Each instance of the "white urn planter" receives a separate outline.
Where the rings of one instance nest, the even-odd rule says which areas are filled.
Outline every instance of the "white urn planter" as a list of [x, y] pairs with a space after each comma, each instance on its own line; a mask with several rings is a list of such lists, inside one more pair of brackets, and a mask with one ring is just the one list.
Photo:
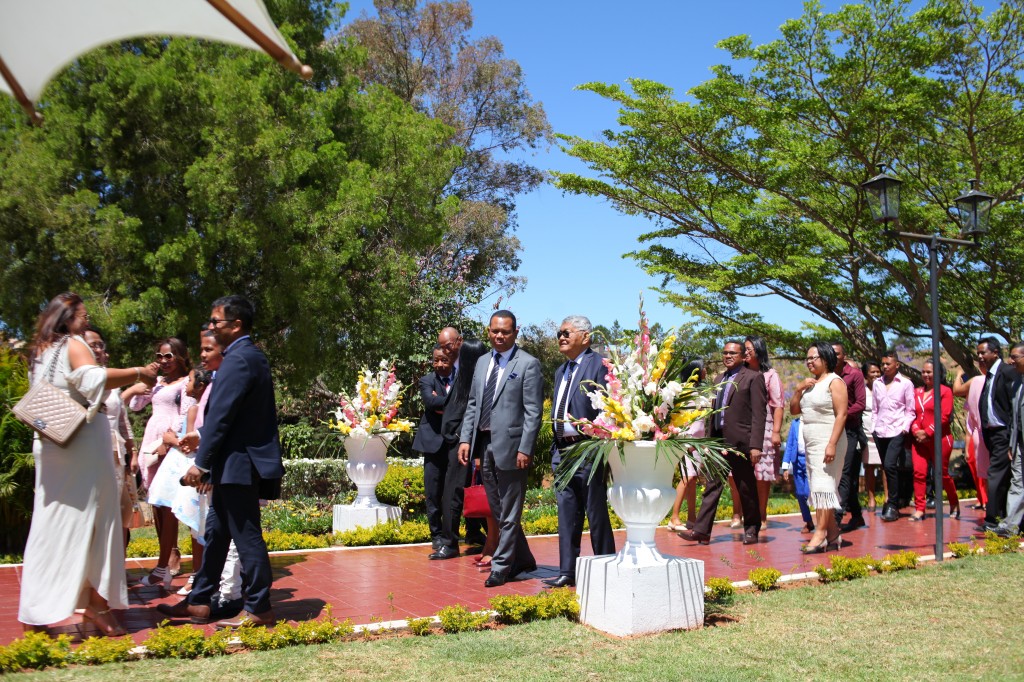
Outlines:
[[386, 453], [389, 445], [396, 433], [386, 433], [362, 437], [349, 435], [344, 441], [347, 458], [346, 469], [350, 480], [357, 485], [357, 496], [353, 503], [348, 505], [335, 505], [333, 509], [333, 532], [352, 530], [357, 527], [368, 527], [390, 521], [401, 519], [401, 510], [397, 507], [381, 503], [377, 498], [375, 492], [376, 487], [383, 479], [388, 468]]
[[622, 636], [701, 627], [704, 619], [704, 561], [663, 555], [655, 547], [655, 531], [672, 506], [675, 494], [672, 482], [677, 460], [667, 452], [656, 455], [656, 443], [650, 440], [623, 443], [622, 457], [617, 447], [609, 453], [608, 460], [612, 481], [608, 491], [609, 503], [626, 525], [626, 541], [617, 555], [580, 557], [576, 562], [577, 594], [581, 607], [580, 621], [613, 635]]

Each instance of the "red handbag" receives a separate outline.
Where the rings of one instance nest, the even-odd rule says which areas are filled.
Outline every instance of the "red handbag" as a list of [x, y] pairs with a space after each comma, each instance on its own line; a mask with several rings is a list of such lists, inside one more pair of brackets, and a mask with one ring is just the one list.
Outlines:
[[464, 488], [463, 515], [467, 518], [485, 518], [492, 515], [483, 484], [476, 484]]

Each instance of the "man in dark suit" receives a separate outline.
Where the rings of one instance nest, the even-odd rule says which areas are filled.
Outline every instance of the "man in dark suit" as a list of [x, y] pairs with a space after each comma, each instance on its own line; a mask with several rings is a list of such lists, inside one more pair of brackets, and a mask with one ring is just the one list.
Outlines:
[[[422, 454], [424, 459], [423, 465], [424, 485], [427, 519], [432, 541], [432, 548], [435, 553], [440, 549], [442, 528], [441, 519], [443, 485], [448, 466], [448, 452], [441, 434], [441, 419], [451, 386], [451, 361], [439, 344], [434, 346], [432, 362], [434, 371], [422, 377], [419, 383], [424, 410], [412, 444], [413, 450]], [[449, 558], [430, 554], [430, 558]]]
[[[555, 372], [555, 398], [552, 405], [552, 422], [555, 439], [552, 448], [552, 470], [557, 470], [565, 449], [587, 438], [569, 422], [569, 417], [595, 419], [599, 414], [584, 391], [594, 389], [594, 384], [605, 385], [607, 372], [600, 356], [591, 349], [592, 322], [584, 316], [569, 316], [563, 321], [557, 334], [558, 349], [567, 360]], [[591, 475], [591, 464], [586, 464], [578, 469], [565, 489], [556, 493], [559, 537], [559, 576], [542, 581], [553, 587], [574, 586], [576, 561], [580, 554], [584, 519], [589, 519], [591, 545], [595, 555], [615, 554], [615, 545], [608, 510], [605, 466]]]
[[1024, 467], [1021, 462], [1024, 458], [1024, 342], [1013, 345], [1008, 358], [1019, 375], [1015, 385], [1010, 428], [1010, 479], [1006, 514], [995, 531], [998, 535], [1008, 538], [1020, 532], [1021, 523], [1024, 518]]
[[985, 528], [995, 529], [1007, 510], [1007, 498], [1010, 485], [1010, 426], [1012, 422], [1014, 390], [1018, 375], [1012, 366], [1002, 361], [1000, 342], [992, 336], [980, 338], [977, 348], [977, 356], [987, 364], [988, 368], [979, 403], [983, 439], [990, 454], [988, 485], [989, 496], [984, 523]]
[[182, 483], [196, 487], [202, 492], [212, 491], [211, 507], [206, 521], [205, 552], [190, 595], [175, 606], [159, 605], [158, 610], [173, 618], [191, 617], [194, 622], [207, 622], [211, 616], [211, 601], [217, 591], [230, 542], [235, 542], [242, 569], [245, 596], [244, 609], [237, 619], [220, 621], [217, 627], [235, 627], [247, 624], [268, 625], [275, 621], [270, 601], [271, 567], [260, 524], [260, 500], [278, 497], [284, 471], [281, 458], [273, 384], [267, 358], [253, 343], [250, 337], [254, 314], [252, 303], [240, 296], [226, 296], [213, 302], [209, 326], [224, 351], [208, 404], [194, 465], [186, 472]]
[[[733, 451], [725, 455], [738, 489], [743, 512], [744, 529], [743, 544], [757, 544], [761, 521], [753, 466], [760, 457], [764, 439], [764, 427], [767, 411], [767, 390], [762, 374], [743, 366], [743, 344], [738, 341], [727, 341], [723, 348], [724, 372], [714, 379], [718, 389], [714, 404], [716, 412], [711, 415], [711, 436], [721, 438]], [[680, 538], [708, 545], [723, 485], [723, 481], [711, 480], [707, 485], [694, 529], [679, 531]]]
[[525, 496], [528, 471], [542, 420], [543, 400], [543, 382], [540, 362], [514, 344], [518, 332], [515, 316], [507, 310], [499, 310], [490, 317], [488, 333], [493, 351], [478, 360], [460, 438], [459, 460], [465, 466], [471, 456], [481, 458], [482, 477], [490, 506], [499, 527], [498, 545], [492, 557], [491, 572], [485, 583], [486, 587], [500, 586], [518, 574], [535, 570], [536, 564], [520, 523]]

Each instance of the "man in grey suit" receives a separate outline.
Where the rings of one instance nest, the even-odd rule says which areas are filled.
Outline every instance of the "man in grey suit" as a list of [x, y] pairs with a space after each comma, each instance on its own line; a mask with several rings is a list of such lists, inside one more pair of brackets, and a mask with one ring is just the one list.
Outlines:
[[489, 503], [499, 527], [498, 546], [492, 557], [491, 572], [485, 583], [486, 587], [500, 586], [518, 574], [535, 570], [537, 566], [520, 524], [525, 496], [528, 471], [542, 420], [543, 400], [543, 383], [541, 366], [538, 360], [514, 344], [518, 333], [515, 316], [507, 310], [499, 310], [490, 317], [488, 332], [492, 352], [480, 358], [476, 365], [473, 382], [463, 423], [458, 454], [461, 463], [466, 466], [471, 455], [481, 459], [482, 476]]
[[[1010, 481], [1007, 499], [1007, 514], [993, 531], [1003, 537], [1010, 537], [1020, 532], [1020, 526], [1024, 516], [1024, 465], [1022, 461], [1024, 457], [1024, 380], [1018, 378], [1014, 387], [1012, 407], [1012, 422], [1010, 426]], [[1009, 360], [1019, 374], [1024, 376], [1024, 342], [1019, 342], [1011, 348]]]

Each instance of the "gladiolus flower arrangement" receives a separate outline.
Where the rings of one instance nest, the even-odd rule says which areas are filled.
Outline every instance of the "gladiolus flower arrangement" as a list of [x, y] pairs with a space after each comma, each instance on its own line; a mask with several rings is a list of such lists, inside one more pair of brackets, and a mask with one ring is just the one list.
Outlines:
[[355, 437], [366, 438], [371, 435], [383, 433], [406, 433], [411, 431], [413, 426], [412, 421], [396, 418], [401, 405], [403, 385], [395, 376], [393, 361], [383, 359], [375, 372], [365, 367], [359, 374], [354, 396], [341, 392], [339, 408], [335, 412], [335, 418], [327, 423], [329, 428], [339, 431], [343, 437]]

